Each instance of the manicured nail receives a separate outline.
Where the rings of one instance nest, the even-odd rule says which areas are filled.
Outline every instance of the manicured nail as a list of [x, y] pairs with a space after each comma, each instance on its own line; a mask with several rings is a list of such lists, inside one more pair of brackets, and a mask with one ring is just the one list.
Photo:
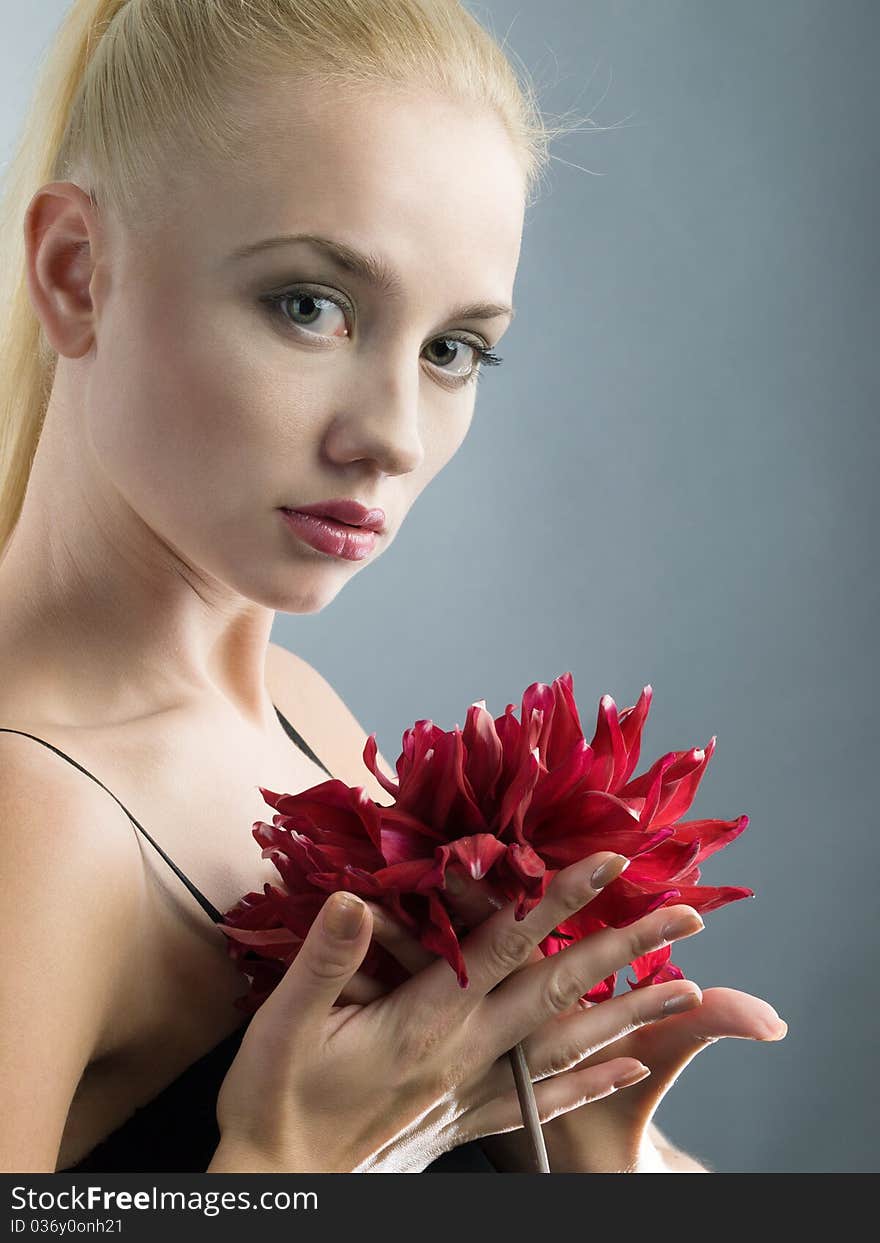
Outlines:
[[784, 1039], [788, 1031], [788, 1024], [780, 1018], [779, 1022], [781, 1026], [776, 1028], [771, 1035], [760, 1037], [754, 1039], [770, 1042], [776, 1041]]
[[617, 1089], [631, 1086], [641, 1081], [650, 1075], [650, 1069], [642, 1064], [639, 1068], [629, 1071], [614, 1081], [613, 1087]]
[[662, 1007], [663, 1014], [670, 1014], [683, 1012], [698, 1007], [702, 1002], [702, 994], [693, 991], [689, 991], [674, 996], [665, 1001]]
[[620, 875], [630, 865], [630, 860], [624, 856], [618, 854], [606, 860], [596, 868], [591, 877], [590, 883], [593, 890], [600, 890]]
[[344, 892], [336, 892], [327, 902], [324, 913], [325, 926], [331, 934], [341, 939], [354, 939], [361, 928], [366, 911], [366, 906], [357, 896]]
[[675, 917], [664, 926], [661, 935], [665, 941], [669, 941], [695, 934], [704, 928], [704, 922], [698, 914], [694, 912]]

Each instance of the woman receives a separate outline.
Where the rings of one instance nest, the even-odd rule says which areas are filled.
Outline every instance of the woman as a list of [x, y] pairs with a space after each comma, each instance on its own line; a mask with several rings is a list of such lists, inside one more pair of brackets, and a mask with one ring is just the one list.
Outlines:
[[[652, 1112], [685, 1063], [719, 1035], [779, 1039], [785, 1028], [769, 1004], [741, 993], [675, 980], [584, 1010], [575, 999], [638, 954], [701, 928], [691, 907], [669, 907], [543, 960], [535, 947], [566, 913], [588, 902], [626, 863], [607, 851], [559, 872], [542, 903], [518, 924], [509, 908], [488, 914], [467, 939], [468, 991], [368, 903], [347, 911], [330, 898], [282, 982], [245, 1028], [233, 1004], [244, 984], [212, 920], [274, 874], [246, 830], [267, 812], [258, 787], [296, 792], [331, 774], [388, 801], [361, 763], [365, 732], [322, 675], [268, 640], [275, 612], [316, 613], [390, 545], [417, 496], [462, 445], [473, 413], [476, 380], [508, 325], [525, 208], [544, 160], [548, 131], [496, 43], [454, 0], [273, 0], [76, 0], [59, 34], [10, 180], [0, 519], [0, 762], [6, 980], [3, 1031], [15, 1033], [0, 1070], [3, 1170], [406, 1171], [455, 1167], [445, 1153], [491, 1171], [530, 1168], [506, 1049], [524, 1040], [553, 1170], [703, 1169], [660, 1138]], [[358, 969], [373, 934], [414, 973], [386, 994]], [[475, 908], [466, 882], [452, 902]]]

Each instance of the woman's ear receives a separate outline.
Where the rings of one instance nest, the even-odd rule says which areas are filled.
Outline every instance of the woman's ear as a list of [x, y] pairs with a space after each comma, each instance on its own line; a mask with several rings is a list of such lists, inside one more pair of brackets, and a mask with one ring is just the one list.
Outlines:
[[95, 254], [98, 228], [95, 208], [83, 190], [72, 182], [52, 182], [40, 187], [31, 200], [25, 216], [26, 274], [31, 301], [53, 349], [65, 357], [78, 358], [90, 351], [94, 338], [95, 308], [93, 298], [93, 277], [96, 271]]

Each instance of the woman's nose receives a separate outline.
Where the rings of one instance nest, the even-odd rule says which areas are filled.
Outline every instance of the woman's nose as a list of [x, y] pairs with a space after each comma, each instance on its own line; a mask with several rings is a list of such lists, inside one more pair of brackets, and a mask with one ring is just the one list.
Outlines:
[[344, 407], [339, 410], [330, 430], [327, 449], [332, 457], [346, 462], [367, 458], [374, 460], [384, 473], [391, 475], [405, 474], [416, 469], [424, 459], [424, 446], [422, 440], [418, 377], [411, 379], [386, 376], [372, 382], [366, 381], [353, 393], [349, 393]]

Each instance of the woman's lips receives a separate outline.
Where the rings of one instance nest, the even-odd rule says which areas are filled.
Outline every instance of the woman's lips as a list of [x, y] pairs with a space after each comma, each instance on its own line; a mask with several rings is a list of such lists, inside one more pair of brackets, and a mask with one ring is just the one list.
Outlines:
[[298, 537], [315, 549], [326, 554], [354, 561], [365, 559], [374, 550], [378, 537], [376, 533], [333, 520], [282, 508], [280, 511], [288, 526]]

